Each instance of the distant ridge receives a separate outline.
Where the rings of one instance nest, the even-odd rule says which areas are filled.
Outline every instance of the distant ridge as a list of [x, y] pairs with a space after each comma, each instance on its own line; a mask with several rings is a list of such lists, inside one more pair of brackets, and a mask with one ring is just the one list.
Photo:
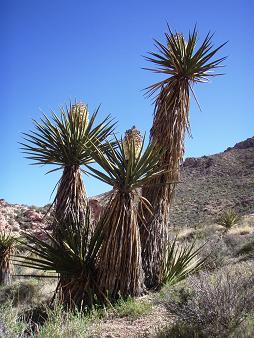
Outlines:
[[226, 151], [228, 151], [234, 149], [245, 149], [249, 148], [254, 147], [254, 137], [252, 137], [245, 140], [246, 141], [242, 141], [240, 142], [235, 144], [234, 147], [230, 147], [225, 150]]

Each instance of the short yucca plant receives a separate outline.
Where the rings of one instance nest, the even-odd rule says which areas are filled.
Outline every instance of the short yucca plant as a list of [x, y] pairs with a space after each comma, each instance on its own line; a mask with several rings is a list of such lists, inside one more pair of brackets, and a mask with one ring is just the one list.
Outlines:
[[15, 236], [11, 233], [10, 232], [6, 232], [2, 230], [1, 232], [0, 230], [0, 285], [2, 284], [7, 285], [5, 284], [10, 284], [11, 280], [12, 264], [11, 259], [11, 255], [14, 253], [17, 242], [17, 240]]
[[[35, 130], [23, 134], [26, 142], [22, 144], [22, 149], [28, 159], [32, 160], [36, 165], [53, 165], [56, 167], [50, 171], [63, 170], [63, 174], [58, 183], [56, 196], [53, 203], [55, 208], [55, 221], [54, 231], [58, 232], [58, 227], [73, 223], [78, 224], [84, 222], [84, 216], [87, 203], [87, 197], [81, 174], [81, 166], [93, 162], [92, 154], [97, 148], [104, 152], [108, 147], [108, 143], [104, 143], [110, 135], [114, 127], [109, 115], [102, 122], [95, 125], [95, 120], [98, 113], [98, 108], [89, 120], [87, 106], [77, 103], [61, 110], [59, 116], [53, 112], [50, 119], [46, 115], [38, 122], [34, 120], [34, 124]], [[63, 230], [60, 234], [63, 235]]]
[[47, 275], [42, 275], [42, 277], [58, 277], [58, 284], [55, 295], [60, 302], [68, 309], [79, 309], [87, 307], [92, 307], [95, 302], [106, 303], [106, 298], [100, 290], [98, 286], [95, 265], [96, 250], [95, 245], [98, 242], [93, 237], [93, 246], [91, 246], [92, 229], [91, 224], [89, 207], [87, 206], [85, 212], [85, 221], [81, 224], [76, 224], [72, 223], [65, 226], [64, 240], [59, 240], [55, 237], [47, 233], [47, 240], [41, 240], [30, 234], [25, 235], [26, 241], [20, 241], [29, 254], [25, 256], [23, 255], [17, 255], [14, 260], [17, 264], [21, 266], [48, 272]]
[[181, 244], [177, 243], [177, 237], [175, 237], [172, 243], [168, 247], [167, 251], [164, 265], [161, 270], [159, 281], [159, 286], [166, 284], [174, 285], [184, 279], [190, 274], [195, 272], [202, 266], [206, 259], [207, 258], [201, 258], [199, 255], [204, 245], [196, 248], [196, 242], [190, 243]]
[[239, 222], [241, 218], [239, 214], [235, 211], [233, 209], [229, 209], [229, 210], [224, 211], [218, 220], [218, 224], [222, 225], [223, 226], [228, 229]]
[[105, 153], [99, 151], [94, 154], [94, 158], [104, 171], [100, 171], [92, 167], [89, 167], [93, 176], [113, 187], [113, 192], [110, 200], [99, 222], [95, 231], [95, 238], [99, 238], [100, 247], [98, 251], [98, 279], [101, 289], [113, 300], [119, 297], [137, 296], [141, 294], [144, 289], [141, 256], [140, 236], [138, 224], [138, 217], [143, 219], [144, 209], [148, 209], [151, 211], [149, 202], [140, 195], [139, 188], [155, 176], [161, 173], [162, 169], [158, 169], [158, 163], [162, 153], [152, 145], [148, 146], [142, 154], [144, 140], [138, 148], [134, 140], [129, 139], [128, 142], [118, 141], [115, 149], [112, 148]]

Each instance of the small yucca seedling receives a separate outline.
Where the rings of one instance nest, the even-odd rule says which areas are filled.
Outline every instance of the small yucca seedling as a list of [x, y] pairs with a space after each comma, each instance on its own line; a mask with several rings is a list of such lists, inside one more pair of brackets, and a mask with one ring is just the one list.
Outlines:
[[125, 135], [123, 142], [123, 147], [126, 160], [129, 160], [130, 154], [129, 147], [133, 141], [133, 143], [135, 148], [135, 158], [138, 158], [139, 155], [142, 147], [142, 142], [143, 140], [140, 131], [134, 126], [130, 129], [126, 130]]
[[231, 209], [227, 210], [226, 210], [221, 216], [218, 221], [219, 224], [227, 228], [228, 229], [232, 227], [234, 225], [238, 223], [241, 217], [235, 211]]
[[0, 285], [3, 284], [10, 284], [11, 280], [11, 271], [12, 269], [11, 256], [14, 252], [16, 243], [16, 238], [13, 234], [2, 231], [0, 231]]

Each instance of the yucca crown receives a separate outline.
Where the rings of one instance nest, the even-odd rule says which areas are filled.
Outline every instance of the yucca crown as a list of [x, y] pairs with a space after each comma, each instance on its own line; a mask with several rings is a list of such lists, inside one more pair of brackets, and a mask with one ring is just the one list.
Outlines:
[[87, 105], [81, 102], [80, 102], [73, 104], [71, 108], [71, 112], [70, 112], [74, 117], [77, 115], [79, 115], [79, 122], [84, 124], [85, 129], [87, 128], [89, 121], [89, 114]]
[[135, 157], [137, 158], [139, 155], [142, 145], [142, 139], [143, 141], [140, 131], [134, 126], [130, 129], [126, 130], [125, 135], [123, 142], [123, 145], [125, 157], [128, 161], [129, 157], [129, 150], [133, 141], [134, 144], [135, 150]]

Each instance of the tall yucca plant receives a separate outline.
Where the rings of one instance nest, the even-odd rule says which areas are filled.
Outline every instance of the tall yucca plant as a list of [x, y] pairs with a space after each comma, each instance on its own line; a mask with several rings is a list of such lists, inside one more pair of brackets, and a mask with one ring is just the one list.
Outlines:
[[141, 237], [143, 252], [143, 264], [146, 276], [146, 283], [148, 287], [156, 285], [161, 267], [165, 258], [165, 254], [167, 239], [167, 230], [169, 219], [169, 210], [172, 200], [175, 188], [175, 184], [168, 185], [169, 182], [175, 182], [179, 181], [179, 169], [183, 158], [184, 150], [184, 141], [185, 133], [189, 126], [190, 92], [195, 96], [193, 89], [194, 84], [207, 82], [210, 77], [221, 75], [212, 72], [218, 68], [225, 59], [225, 57], [214, 59], [215, 54], [226, 44], [223, 44], [214, 49], [212, 41], [212, 36], [209, 32], [198, 48], [197, 45], [197, 39], [198, 35], [195, 27], [193, 31], [189, 35], [186, 41], [182, 34], [174, 33], [169, 29], [169, 33], [165, 33], [166, 41], [164, 45], [155, 39], [155, 45], [158, 51], [149, 53], [151, 55], [145, 58], [156, 66], [154, 69], [146, 68], [156, 73], [163, 74], [166, 78], [146, 88], [149, 96], [155, 95], [155, 104], [153, 125], [150, 132], [150, 141], [162, 146], [165, 151], [160, 161], [159, 166], [163, 166], [168, 170], [155, 178], [152, 183], [143, 188], [143, 194], [151, 203], [156, 213], [150, 219], [146, 226], [141, 226]]
[[11, 234], [4, 231], [0, 231], [0, 285], [2, 284], [7, 285], [11, 283], [11, 277], [12, 267], [11, 256], [14, 252], [16, 244], [16, 237]]
[[57, 167], [50, 171], [63, 170], [62, 176], [58, 183], [57, 193], [54, 202], [56, 220], [54, 229], [57, 233], [57, 227], [72, 223], [79, 224], [84, 221], [84, 215], [87, 203], [87, 197], [81, 174], [80, 166], [93, 162], [92, 153], [97, 149], [103, 151], [107, 149], [109, 144], [104, 142], [112, 132], [114, 125], [108, 116], [100, 123], [95, 126], [95, 120], [98, 112], [98, 108], [88, 122], [88, 112], [87, 107], [82, 104], [69, 105], [69, 108], [61, 109], [60, 116], [52, 113], [51, 119], [44, 115], [40, 122], [34, 121], [35, 131], [30, 131], [30, 133], [24, 133], [24, 138], [27, 143], [22, 143], [23, 147], [22, 149], [28, 159], [34, 161], [34, 164], [50, 164]]
[[93, 175], [97, 178], [113, 187], [113, 192], [110, 200], [99, 222], [95, 231], [95, 239], [99, 238], [100, 247], [98, 251], [97, 267], [98, 271], [98, 279], [101, 288], [112, 300], [118, 297], [139, 296], [144, 288], [141, 255], [140, 236], [138, 224], [138, 218], [143, 218], [144, 209], [150, 209], [149, 203], [140, 194], [139, 188], [161, 172], [158, 165], [161, 156], [161, 152], [151, 144], [142, 155], [143, 142], [139, 143], [126, 137], [124, 142], [118, 142], [116, 149], [111, 148], [107, 153], [98, 152], [94, 154], [95, 161], [102, 167], [103, 171], [90, 167]]

